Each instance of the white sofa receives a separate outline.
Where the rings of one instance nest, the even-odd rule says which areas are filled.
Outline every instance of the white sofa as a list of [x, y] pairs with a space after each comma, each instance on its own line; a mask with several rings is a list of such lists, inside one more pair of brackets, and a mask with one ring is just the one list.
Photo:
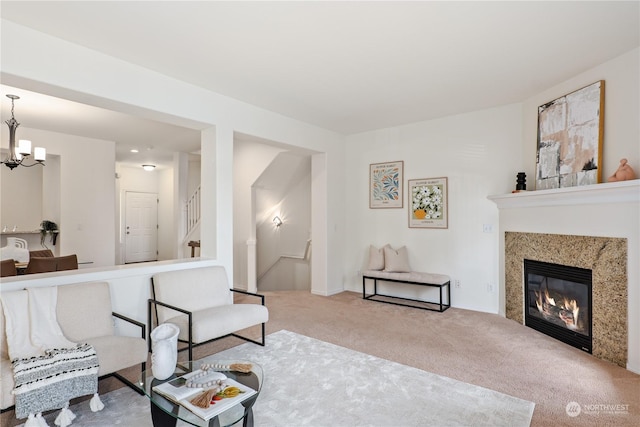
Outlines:
[[[265, 342], [265, 325], [269, 316], [263, 295], [230, 288], [225, 268], [221, 266], [205, 267], [156, 273], [152, 278], [152, 297], [149, 301], [148, 314], [148, 323], [150, 332], [155, 324], [170, 323], [177, 325], [180, 329], [179, 340], [189, 344], [178, 351], [189, 350], [189, 360], [193, 360], [193, 347], [200, 345], [231, 335], [264, 346]], [[261, 324], [261, 340], [257, 341], [237, 334], [238, 331]], [[233, 292], [261, 299], [261, 304], [241, 303], [233, 303]], [[151, 342], [149, 341], [149, 351], [151, 351]]]
[[[113, 375], [138, 392], [140, 391], [133, 383], [116, 372], [141, 363], [141, 370], [145, 369], [148, 353], [146, 342], [146, 325], [112, 311], [109, 284], [105, 282], [88, 282], [58, 286], [56, 313], [58, 322], [66, 338], [74, 342], [90, 343], [94, 348], [100, 365], [98, 375], [102, 378]], [[0, 308], [0, 331], [1, 335], [0, 352], [0, 409], [4, 410], [14, 405], [15, 401], [12, 391], [14, 386], [11, 361], [9, 359], [3, 312]], [[115, 318], [132, 323], [141, 328], [141, 337], [116, 336], [114, 330]]]

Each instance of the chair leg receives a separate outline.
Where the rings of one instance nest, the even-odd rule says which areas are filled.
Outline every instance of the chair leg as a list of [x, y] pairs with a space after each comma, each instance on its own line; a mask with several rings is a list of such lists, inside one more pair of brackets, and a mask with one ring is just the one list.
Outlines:
[[139, 394], [142, 395], [144, 394], [143, 390], [137, 385], [132, 382], [120, 374], [116, 372], [116, 373], [111, 374], [115, 377], [128, 386], [133, 390]]

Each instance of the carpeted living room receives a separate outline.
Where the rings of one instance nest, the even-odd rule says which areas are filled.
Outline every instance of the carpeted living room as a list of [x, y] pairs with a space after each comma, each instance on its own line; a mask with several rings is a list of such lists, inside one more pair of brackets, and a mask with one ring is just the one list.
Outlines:
[[[233, 337], [195, 348], [195, 358], [238, 348], [228, 357], [257, 358], [262, 353], [268, 357], [283, 349], [280, 335], [284, 333], [286, 351], [292, 351], [292, 335], [298, 335], [304, 340], [318, 340], [316, 344], [337, 345], [341, 349], [329, 348], [332, 358], [327, 360], [319, 349], [299, 348], [304, 352], [281, 360], [283, 366], [271, 366], [266, 378], [273, 386], [264, 388], [254, 407], [256, 425], [271, 426], [333, 426], [369, 425], [373, 426], [446, 425], [456, 426], [501, 425], [508, 426], [529, 425], [636, 426], [639, 418], [640, 379], [637, 374], [594, 357], [498, 315], [453, 308], [441, 313], [362, 300], [360, 293], [347, 292], [329, 297], [316, 296], [303, 291], [280, 291], [265, 293], [271, 316], [267, 325], [267, 344], [264, 349]], [[98, 427], [113, 425], [151, 427], [148, 399], [135, 393], [115, 380], [107, 379], [100, 382], [100, 393], [109, 409], [93, 414], [83, 403], [76, 403], [76, 425]], [[449, 379], [443, 385], [412, 389], [419, 371]], [[593, 405], [589, 412], [584, 404], [581, 416], [572, 418], [567, 415], [567, 405], [571, 402]], [[2, 426], [19, 425], [9, 412], [2, 414]], [[318, 371], [304, 371], [307, 365]], [[393, 372], [400, 372], [406, 376], [396, 377]], [[49, 415], [51, 426], [56, 414]], [[424, 405], [429, 400], [435, 406]], [[179, 360], [186, 359], [184, 351]]]
[[[60, 224], [55, 254], [77, 253], [77, 270], [28, 275], [16, 274], [0, 279], [1, 427], [84, 426], [88, 427], [227, 426], [628, 426], [640, 426], [640, 84], [640, 1], [447, 2], [443, 1], [269, 1], [27, 2], [2, 0], [2, 77], [2, 120], [14, 114], [22, 123], [16, 133], [47, 149], [47, 160], [28, 168], [2, 168], [2, 255], [21, 228], [38, 244], [42, 232], [19, 224], [21, 205], [36, 197], [21, 184], [35, 182], [42, 194], [38, 215]], [[81, 345], [94, 338], [94, 324], [100, 324], [90, 371], [98, 392], [75, 393], [70, 401], [37, 385], [26, 391], [17, 386], [23, 348], [39, 352], [38, 339]], [[127, 195], [145, 193], [157, 208], [156, 241], [146, 260], [128, 260]], [[162, 291], [193, 306], [176, 319], [162, 312]], [[35, 390], [47, 399], [69, 402], [26, 412], [24, 395]], [[199, 345], [176, 353], [168, 345], [178, 335]], [[176, 385], [187, 398], [165, 398], [159, 383]], [[40, 291], [51, 299], [39, 300], [41, 311], [25, 309]], [[13, 147], [3, 130], [2, 161]], [[149, 157], [169, 153], [148, 171]], [[68, 329], [83, 330], [78, 340], [63, 334]], [[196, 416], [206, 411], [217, 414], [208, 420]], [[173, 337], [158, 336], [168, 324]], [[189, 208], [194, 193], [197, 219]], [[8, 205], [17, 219], [6, 220]]]

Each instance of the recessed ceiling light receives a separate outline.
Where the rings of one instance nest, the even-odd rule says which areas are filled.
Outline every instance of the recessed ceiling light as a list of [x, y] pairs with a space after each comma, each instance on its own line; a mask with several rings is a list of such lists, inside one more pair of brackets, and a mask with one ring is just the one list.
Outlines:
[[140, 151], [137, 149], [131, 149], [130, 152], [133, 153], [137, 153]]

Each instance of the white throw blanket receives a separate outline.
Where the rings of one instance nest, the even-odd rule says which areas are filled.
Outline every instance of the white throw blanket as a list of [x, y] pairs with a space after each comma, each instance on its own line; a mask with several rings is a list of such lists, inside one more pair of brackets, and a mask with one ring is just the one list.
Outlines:
[[57, 287], [43, 287], [3, 293], [1, 297], [6, 323], [6, 332], [9, 355], [13, 366], [15, 385], [13, 393], [16, 398], [15, 412], [17, 418], [29, 417], [25, 427], [47, 425], [40, 413], [44, 411], [63, 408], [55, 423], [60, 426], [68, 426], [75, 417], [68, 409], [69, 399], [91, 394], [95, 394], [90, 404], [93, 411], [100, 410], [103, 406], [97, 395], [97, 386], [99, 365], [95, 351], [90, 344], [77, 344], [68, 340], [64, 335], [57, 321], [56, 311], [57, 301]]

